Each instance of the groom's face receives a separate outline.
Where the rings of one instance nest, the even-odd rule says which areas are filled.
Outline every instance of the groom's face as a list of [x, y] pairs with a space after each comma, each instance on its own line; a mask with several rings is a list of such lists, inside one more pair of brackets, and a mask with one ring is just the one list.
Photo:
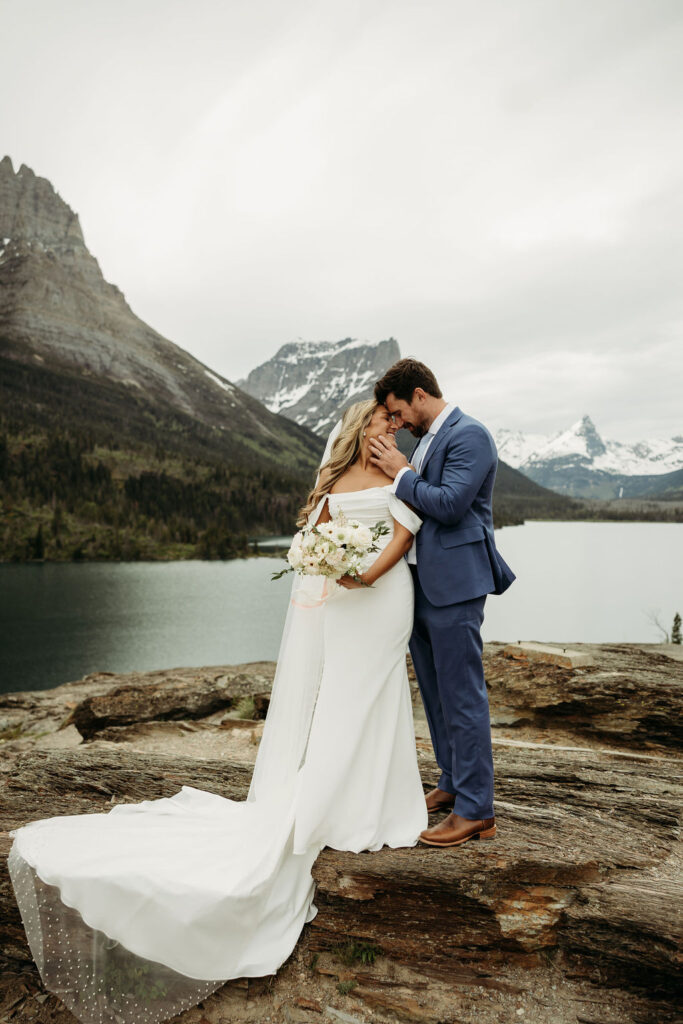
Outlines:
[[415, 391], [410, 402], [397, 398], [392, 391], [386, 398], [385, 403], [387, 408], [394, 418], [394, 422], [398, 428], [407, 428], [416, 439], [421, 437], [427, 432], [429, 424], [427, 415], [423, 408], [421, 396]]

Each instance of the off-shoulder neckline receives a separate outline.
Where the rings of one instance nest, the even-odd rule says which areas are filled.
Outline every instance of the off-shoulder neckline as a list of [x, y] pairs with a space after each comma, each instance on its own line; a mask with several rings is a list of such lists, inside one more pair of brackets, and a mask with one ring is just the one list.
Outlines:
[[374, 490], [384, 490], [393, 486], [393, 482], [386, 485], [375, 485], [371, 487], [348, 491], [336, 492], [328, 492], [327, 497], [339, 497], [343, 495], [358, 494], [366, 493], [366, 492]]

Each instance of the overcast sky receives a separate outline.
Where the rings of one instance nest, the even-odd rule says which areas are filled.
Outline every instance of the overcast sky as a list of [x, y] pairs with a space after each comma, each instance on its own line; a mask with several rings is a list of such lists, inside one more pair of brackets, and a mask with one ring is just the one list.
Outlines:
[[237, 380], [291, 339], [397, 338], [402, 350], [432, 365], [448, 397], [489, 425], [551, 432], [589, 412], [604, 435], [621, 441], [683, 433], [683, 240], [683, 0], [191, 0], [0, 0], [3, 71], [0, 101], [0, 153], [46, 177], [80, 217], [87, 245], [141, 319], [227, 377]]

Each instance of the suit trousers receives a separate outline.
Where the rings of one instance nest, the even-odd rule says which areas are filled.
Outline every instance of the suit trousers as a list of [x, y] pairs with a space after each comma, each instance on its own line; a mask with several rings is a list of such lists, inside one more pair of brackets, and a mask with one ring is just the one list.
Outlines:
[[483, 644], [481, 633], [486, 595], [469, 600], [439, 607], [430, 603], [421, 587], [415, 566], [411, 565], [415, 591], [414, 624], [409, 646], [425, 710], [437, 762], [442, 772], [437, 787], [455, 795], [454, 812], [471, 820], [493, 818], [494, 778], [489, 706], [482, 659]]

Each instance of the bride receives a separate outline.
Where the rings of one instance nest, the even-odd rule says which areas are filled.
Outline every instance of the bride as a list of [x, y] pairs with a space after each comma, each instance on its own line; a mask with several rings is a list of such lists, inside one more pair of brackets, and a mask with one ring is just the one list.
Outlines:
[[290, 955], [305, 923], [315, 918], [313, 865], [323, 846], [352, 852], [414, 846], [427, 823], [426, 804], [417, 765], [412, 709], [405, 660], [413, 613], [412, 579], [404, 556], [422, 522], [391, 490], [392, 481], [370, 462], [370, 440], [393, 429], [387, 408], [371, 400], [351, 405], [331, 435], [322, 468], [297, 525], [320, 523], [340, 511], [370, 527], [383, 520], [389, 528], [367, 560], [361, 583], [347, 575], [337, 583], [320, 576], [294, 577], [265, 727], [246, 801], [235, 801], [185, 784], [173, 797], [116, 805], [107, 813], [63, 815], [35, 821], [13, 830], [8, 866], [31, 951], [45, 985], [85, 1024], [154, 1024], [193, 1006], [232, 978], [273, 974]]

